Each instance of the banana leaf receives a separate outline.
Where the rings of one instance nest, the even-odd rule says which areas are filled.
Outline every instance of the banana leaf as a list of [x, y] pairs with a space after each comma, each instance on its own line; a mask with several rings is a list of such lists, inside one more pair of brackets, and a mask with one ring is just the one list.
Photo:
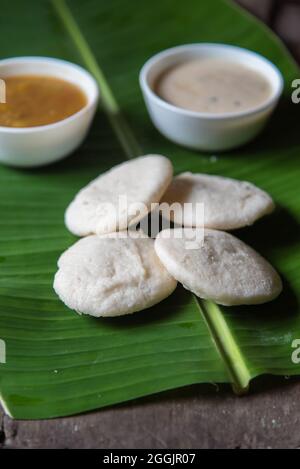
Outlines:
[[[300, 202], [300, 143], [298, 134], [300, 107], [291, 102], [291, 80], [299, 75], [299, 70], [290, 55], [277, 38], [263, 25], [235, 5], [222, 0], [188, 0], [184, 2], [171, 0], [110, 0], [69, 0], [67, 7], [63, 2], [2, 0], [0, 23], [0, 58], [23, 55], [45, 55], [63, 58], [84, 65], [95, 74], [102, 92], [102, 104], [87, 139], [78, 151], [60, 163], [40, 169], [19, 170], [2, 166], [0, 170], [0, 337], [6, 344], [6, 363], [0, 363], [0, 402], [9, 416], [22, 419], [48, 418], [79, 413], [174, 388], [197, 383], [230, 383], [238, 393], [245, 392], [254, 377], [264, 374], [293, 376], [300, 374], [300, 365], [292, 362], [293, 340], [300, 338], [300, 251], [299, 224]], [[172, 158], [176, 173], [187, 170], [217, 174], [248, 180], [270, 192], [278, 206], [275, 213], [251, 227], [237, 232], [238, 236], [257, 249], [274, 264], [284, 279], [284, 291], [278, 299], [267, 305], [227, 308], [199, 300], [181, 287], [169, 298], [157, 306], [131, 316], [117, 319], [100, 319], [78, 316], [63, 305], [53, 292], [52, 285], [58, 256], [76, 240], [65, 228], [63, 218], [65, 208], [79, 188], [108, 168], [139, 153], [162, 153]], [[162, 49], [180, 44], [203, 41], [236, 44], [262, 53], [279, 67], [285, 78], [285, 94], [268, 127], [256, 141], [240, 149], [219, 155], [203, 154], [178, 147], [164, 138], [155, 130], [148, 117], [138, 85], [138, 72], [145, 60]]]

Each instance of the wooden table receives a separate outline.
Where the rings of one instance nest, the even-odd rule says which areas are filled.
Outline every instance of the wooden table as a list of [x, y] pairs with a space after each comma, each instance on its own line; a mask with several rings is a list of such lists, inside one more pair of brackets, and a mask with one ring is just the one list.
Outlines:
[[107, 449], [122, 448], [259, 448], [300, 448], [300, 379], [265, 379], [255, 383], [255, 392], [243, 397], [235, 397], [228, 386], [219, 389], [214, 386], [195, 386], [162, 394], [123, 405], [80, 416], [44, 421], [14, 421], [0, 414], [0, 447], [25, 448], [103, 448]]

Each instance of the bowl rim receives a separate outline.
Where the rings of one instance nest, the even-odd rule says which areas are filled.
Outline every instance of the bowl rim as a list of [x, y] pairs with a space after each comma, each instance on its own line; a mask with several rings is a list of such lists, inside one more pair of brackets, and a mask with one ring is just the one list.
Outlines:
[[[43, 125], [27, 127], [18, 127], [0, 126], [0, 133], [14, 133], [21, 134], [36, 133], [57, 128], [78, 118], [92, 108], [97, 102], [99, 98], [99, 87], [93, 75], [84, 68], [72, 62], [60, 58], [41, 56], [18, 56], [0, 60], [0, 74], [2, 65], [17, 64], [21, 66], [25, 63], [45, 63], [63, 65], [82, 73], [89, 79], [94, 89], [93, 88], [94, 97], [89, 98], [83, 86], [77, 85], [85, 94], [87, 102], [80, 110], [69, 116], [53, 123]], [[71, 81], [66, 78], [65, 81]]]
[[[139, 82], [142, 90], [152, 101], [170, 111], [186, 116], [211, 120], [227, 120], [251, 116], [273, 107], [279, 99], [284, 89], [284, 81], [283, 76], [279, 69], [268, 59], [262, 55], [252, 50], [231, 44], [202, 42], [204, 43], [199, 43], [185, 44], [169, 48], [159, 52], [150, 57], [144, 64], [141, 69], [139, 75]], [[251, 56], [261, 61], [272, 69], [277, 77], [278, 81], [278, 85], [272, 92], [269, 98], [260, 105], [248, 110], [232, 112], [218, 113], [201, 112], [185, 109], [172, 104], [159, 97], [152, 89], [148, 82], [148, 75], [152, 68], [159, 62], [180, 51], [187, 52], [201, 48], [222, 49], [232, 50], [234, 52], [239, 52], [248, 56]], [[271, 84], [272, 80], [264, 74]]]

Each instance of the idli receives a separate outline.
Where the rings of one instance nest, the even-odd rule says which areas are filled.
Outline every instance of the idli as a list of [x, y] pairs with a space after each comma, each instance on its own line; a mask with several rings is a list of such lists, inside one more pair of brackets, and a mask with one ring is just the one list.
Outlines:
[[97, 317], [104, 316], [120, 316], [145, 309], [163, 300], [173, 292], [177, 284], [176, 280], [169, 274], [156, 255], [154, 248], [154, 241], [143, 234], [139, 234], [134, 237], [123, 232], [104, 236], [92, 235], [81, 239], [62, 254], [58, 261], [58, 269], [54, 281], [54, 289], [62, 301], [70, 308], [80, 313], [87, 314]]
[[169, 159], [160, 155], [147, 155], [123, 163], [114, 167], [98, 177], [81, 190], [67, 208], [65, 215], [65, 222], [68, 229], [76, 235], [81, 236], [92, 234], [103, 234], [123, 230], [142, 219], [151, 209], [151, 203], [158, 203], [172, 180], [173, 168]]
[[[203, 174], [194, 174], [190, 172], [186, 172], [175, 177], [163, 197], [161, 202], [165, 202], [169, 205], [175, 204], [171, 211], [163, 212], [164, 216], [181, 225], [189, 227], [195, 227], [204, 226], [208, 228], [223, 230], [230, 230], [239, 228], [252, 224], [258, 219], [274, 210], [274, 204], [272, 198], [265, 192], [249, 182], [241, 181], [223, 177]], [[197, 204], [204, 203], [204, 219], [201, 211], [197, 212]], [[185, 206], [182, 204], [191, 204]]]
[[[158, 256], [170, 274], [186, 288], [202, 298], [211, 300], [222, 305], [257, 304], [269, 301], [278, 296], [282, 289], [281, 279], [272, 266], [260, 255], [245, 243], [228, 233], [216, 230], [204, 229], [204, 238], [198, 237], [199, 241], [191, 244], [191, 240], [196, 239], [197, 229], [189, 228], [179, 228], [172, 230], [165, 230], [160, 232], [155, 242], [155, 249]], [[193, 248], [189, 248], [192, 244]]]

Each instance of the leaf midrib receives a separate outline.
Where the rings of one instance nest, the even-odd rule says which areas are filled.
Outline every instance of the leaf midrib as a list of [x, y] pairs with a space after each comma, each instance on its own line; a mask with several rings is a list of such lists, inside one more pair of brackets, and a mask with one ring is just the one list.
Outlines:
[[[136, 157], [142, 155], [142, 150], [133, 132], [122, 115], [121, 110], [110, 86], [91, 49], [64, 0], [52, 0], [52, 4], [67, 33], [68, 33], [74, 44], [86, 67], [93, 75], [98, 84], [101, 94], [101, 106], [106, 115], [127, 158], [131, 159]], [[203, 301], [192, 293], [199, 312], [202, 316], [206, 324], [214, 344], [224, 364], [227, 371], [234, 390], [238, 394], [244, 394], [248, 389], [249, 383], [251, 379], [251, 375], [244, 358], [236, 341], [227, 324], [221, 309], [215, 304], [211, 302]]]

